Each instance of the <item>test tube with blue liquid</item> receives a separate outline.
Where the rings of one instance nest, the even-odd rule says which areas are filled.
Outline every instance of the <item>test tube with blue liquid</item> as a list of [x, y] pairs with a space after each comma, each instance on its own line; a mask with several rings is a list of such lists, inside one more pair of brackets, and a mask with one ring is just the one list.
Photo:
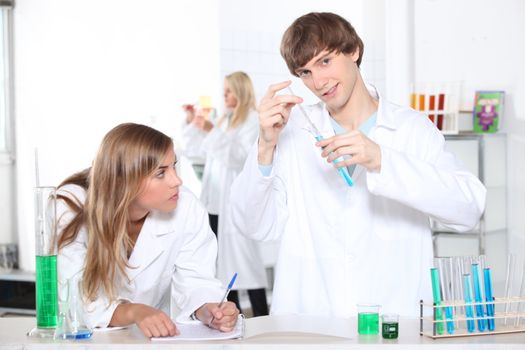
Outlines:
[[[444, 303], [448, 303], [452, 301], [453, 297], [452, 287], [453, 283], [453, 279], [452, 277], [453, 273], [452, 264], [452, 258], [449, 257], [437, 258], [440, 275], [440, 280], [442, 295], [442, 300]], [[453, 306], [445, 306], [444, 308], [446, 320], [447, 334], [454, 334], [453, 310]]]
[[484, 268], [483, 272], [484, 272], [485, 297], [486, 303], [488, 331], [494, 331], [495, 327], [495, 323], [494, 316], [495, 315], [494, 304], [489, 302], [493, 302], [492, 283], [491, 272], [490, 268]]
[[[298, 107], [308, 124], [311, 129], [311, 131], [314, 135], [316, 141], [320, 141], [324, 139], [321, 133], [315, 125], [311, 120], [301, 104], [297, 104]], [[347, 167], [341, 167], [336, 169], [337, 170], [348, 186], [353, 186], [353, 180], [350, 175]], [[331, 161], [336, 164], [344, 160], [344, 157], [339, 157]], [[290, 87], [288, 87], [289, 92], [293, 95], [295, 95]]]
[[463, 274], [463, 285], [465, 304], [465, 312], [467, 319], [467, 328], [470, 333], [475, 332], [475, 323], [473, 319], [474, 313], [472, 305], [472, 286], [470, 274]]
[[483, 301], [481, 289], [480, 275], [479, 268], [479, 264], [475, 263], [471, 266], [472, 270], [473, 282], [474, 292], [475, 306], [478, 328], [479, 331], [482, 332], [485, 330], [485, 326], [484, 311], [482, 303]]

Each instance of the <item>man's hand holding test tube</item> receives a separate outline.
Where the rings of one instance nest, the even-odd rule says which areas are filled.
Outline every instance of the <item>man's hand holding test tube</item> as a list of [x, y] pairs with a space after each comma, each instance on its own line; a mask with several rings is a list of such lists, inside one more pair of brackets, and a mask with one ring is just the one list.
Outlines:
[[[311, 120], [301, 104], [298, 104], [299, 109], [307, 122], [313, 133], [315, 138], [318, 142], [323, 140], [323, 137], [318, 129], [315, 125]], [[336, 168], [347, 184], [349, 186], [353, 186], [353, 181], [351, 177], [347, 168], [345, 167]], [[343, 157], [338, 157], [333, 160], [333, 163], [336, 164], [343, 161]], [[290, 86], [289, 85], [288, 89], [293, 96], [294, 94]]]

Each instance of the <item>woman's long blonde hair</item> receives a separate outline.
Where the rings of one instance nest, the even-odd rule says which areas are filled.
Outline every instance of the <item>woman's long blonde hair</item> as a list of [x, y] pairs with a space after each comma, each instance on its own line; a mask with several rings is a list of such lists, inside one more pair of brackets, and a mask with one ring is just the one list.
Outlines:
[[[233, 114], [228, 128], [235, 128], [242, 124], [247, 118], [250, 111], [256, 109], [256, 103], [255, 94], [252, 82], [249, 76], [245, 73], [241, 71], [237, 71], [226, 76], [225, 79], [228, 83], [233, 93], [237, 99], [237, 104], [233, 111]], [[223, 121], [222, 117], [219, 124]]]
[[128, 257], [133, 249], [133, 243], [128, 234], [128, 228], [130, 224], [129, 206], [139, 193], [144, 179], [153, 174], [173, 146], [172, 139], [160, 132], [145, 125], [126, 123], [117, 126], [107, 133], [102, 142], [91, 168], [71, 176], [60, 185], [75, 184], [84, 187], [87, 191], [87, 196], [84, 204], [62, 196], [58, 197], [64, 200], [76, 214], [75, 218], [67, 225], [60, 235], [58, 243], [60, 249], [72, 242], [76, 237], [81, 227], [85, 226], [88, 234], [88, 243], [82, 282], [85, 297], [91, 301], [95, 300], [100, 292], [104, 292], [111, 301], [115, 299], [115, 286], [117, 277], [127, 278]]

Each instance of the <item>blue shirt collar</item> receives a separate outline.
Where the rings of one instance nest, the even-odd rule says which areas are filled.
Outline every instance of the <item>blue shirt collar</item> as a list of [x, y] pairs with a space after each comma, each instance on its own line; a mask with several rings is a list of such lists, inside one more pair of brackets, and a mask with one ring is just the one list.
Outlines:
[[[377, 111], [376, 111], [361, 124], [358, 129], [361, 132], [365, 135], [368, 135], [372, 128], [372, 127], [376, 125], [377, 119]], [[342, 127], [331, 117], [330, 116], [330, 121], [334, 130], [335, 134], [341, 134], [347, 132], [347, 130]]]

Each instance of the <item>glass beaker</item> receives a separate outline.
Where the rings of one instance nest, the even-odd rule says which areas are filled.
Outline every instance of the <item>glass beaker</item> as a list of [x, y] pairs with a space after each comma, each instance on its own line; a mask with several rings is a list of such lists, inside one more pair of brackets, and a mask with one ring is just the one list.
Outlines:
[[379, 333], [379, 313], [380, 305], [372, 304], [357, 304], [358, 314], [358, 333], [362, 335], [375, 335]]
[[396, 314], [383, 314], [382, 317], [382, 337], [385, 339], [396, 339], [398, 338], [399, 328], [399, 316]]
[[66, 280], [64, 284], [61, 284], [59, 302], [59, 311], [58, 324], [54, 334], [54, 339], [71, 339], [78, 340], [91, 338], [93, 331], [85, 324], [84, 317], [84, 312], [81, 288], [82, 286], [81, 273], [79, 273]]
[[37, 327], [29, 333], [30, 336], [43, 337], [53, 337], [54, 333], [54, 329], [57, 325], [58, 311], [57, 261], [56, 207], [56, 187], [36, 187], [34, 192], [35, 210], [36, 282], [36, 311]]

